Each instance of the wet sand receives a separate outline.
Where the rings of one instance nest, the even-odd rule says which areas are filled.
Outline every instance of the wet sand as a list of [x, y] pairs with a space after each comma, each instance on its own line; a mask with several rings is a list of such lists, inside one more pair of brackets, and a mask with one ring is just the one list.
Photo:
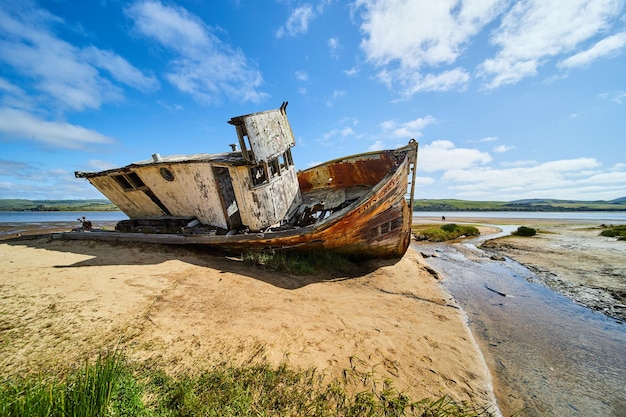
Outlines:
[[541, 283], [582, 305], [624, 322], [626, 321], [626, 241], [618, 241], [614, 238], [599, 236], [602, 229], [598, 224], [538, 224], [530, 222], [526, 225], [538, 229], [538, 234], [529, 238], [514, 236], [509, 236], [486, 241], [482, 246], [483, 249], [493, 250], [522, 264], [535, 272]]
[[[528, 238], [511, 236], [489, 240], [489, 235], [452, 244], [414, 243], [416, 250], [439, 255], [425, 260], [441, 275], [444, 286], [467, 312], [470, 324], [494, 377], [496, 394], [504, 415], [536, 416], [553, 415], [585, 416], [590, 415], [623, 416], [626, 411], [625, 372], [624, 364], [626, 336], [623, 319], [622, 299], [618, 298], [626, 277], [626, 242], [599, 236], [600, 228], [588, 221], [546, 221], [511, 219], [455, 218], [454, 222], [504, 224], [503, 228], [511, 230], [522, 224], [539, 230], [538, 235]], [[480, 225], [482, 235], [495, 232], [493, 226]], [[483, 241], [482, 251], [475, 248]], [[558, 293], [569, 295], [569, 300]]]
[[0, 368], [3, 376], [20, 375], [64, 368], [101, 349], [121, 342], [129, 358], [151, 367], [159, 366], [171, 373], [192, 372], [225, 362], [237, 365], [263, 361], [273, 364], [284, 362], [297, 367], [316, 367], [331, 378], [371, 374], [380, 379], [389, 378], [398, 389], [417, 399], [446, 395], [479, 407], [493, 406], [494, 399], [490, 375], [484, 359], [467, 325], [464, 313], [427, 270], [420, 256], [411, 249], [402, 259], [368, 261], [359, 266], [359, 272], [349, 276], [291, 276], [244, 264], [238, 260], [188, 248], [131, 244], [51, 240], [47, 236], [29, 239], [24, 233], [21, 239], [0, 240], [0, 296], [2, 300], [0, 327]]
[[[614, 238], [600, 236], [602, 223], [585, 220], [494, 218], [473, 218], [460, 216], [446, 222], [481, 224], [481, 236], [497, 233], [497, 225], [522, 225], [536, 229], [539, 233], [532, 237], [507, 236], [485, 241], [481, 247], [512, 259], [534, 271], [542, 284], [580, 304], [624, 322], [626, 321], [626, 241], [618, 241]], [[442, 223], [440, 217], [421, 218], [420, 222], [437, 224]]]

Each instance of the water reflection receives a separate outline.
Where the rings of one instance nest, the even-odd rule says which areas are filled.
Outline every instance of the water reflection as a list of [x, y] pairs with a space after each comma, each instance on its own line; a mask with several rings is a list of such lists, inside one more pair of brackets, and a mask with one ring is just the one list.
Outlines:
[[[443, 285], [466, 311], [471, 327], [492, 370], [496, 384], [496, 394], [505, 415], [522, 410], [521, 416], [626, 416], [626, 325], [580, 306], [540, 284], [532, 283], [533, 272], [511, 260], [493, 261], [489, 254], [477, 248], [483, 240], [495, 237], [491, 235], [471, 242], [451, 245], [431, 243], [414, 243], [415, 250], [426, 253], [437, 253], [439, 257], [426, 258], [427, 263], [443, 276]], [[515, 227], [506, 225], [503, 233], [508, 234]]]

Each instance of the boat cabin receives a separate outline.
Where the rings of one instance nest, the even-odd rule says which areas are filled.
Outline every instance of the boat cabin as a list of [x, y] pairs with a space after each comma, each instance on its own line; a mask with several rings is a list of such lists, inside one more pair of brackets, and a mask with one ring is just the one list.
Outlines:
[[240, 151], [234, 143], [230, 152], [215, 154], [203, 154], [163, 157], [158, 154], [152, 155], [152, 159], [134, 163], [124, 167], [100, 172], [75, 172], [76, 178], [85, 178], [131, 219], [135, 221], [134, 227], [143, 221], [147, 230], [161, 219], [169, 219], [173, 227], [190, 226], [199, 224], [225, 232], [242, 230], [259, 231], [278, 225], [298, 208], [302, 200], [298, 179], [291, 152], [295, 140], [286, 115], [287, 102], [281, 108], [232, 118], [228, 123], [235, 125]]

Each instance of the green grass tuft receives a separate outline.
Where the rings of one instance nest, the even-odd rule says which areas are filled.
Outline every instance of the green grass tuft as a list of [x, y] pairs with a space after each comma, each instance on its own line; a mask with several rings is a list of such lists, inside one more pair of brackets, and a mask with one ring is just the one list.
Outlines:
[[619, 225], [615, 226], [609, 226], [604, 229], [600, 234], [601, 236], [610, 237], [616, 237], [618, 241], [619, 240], [626, 240], [626, 225]]
[[107, 410], [111, 402], [114, 387], [123, 370], [122, 357], [119, 351], [116, 350], [99, 355], [95, 363], [86, 362], [82, 370], [76, 371], [63, 380], [56, 378], [44, 378], [4, 381], [0, 387], [0, 417], [19, 416], [40, 417], [57, 416], [69, 416], [94, 417], [107, 415]]
[[537, 232], [536, 229], [524, 226], [520, 226], [516, 231], [512, 233], [513, 235], [525, 237], [530, 237], [536, 235]]
[[304, 252], [269, 250], [260, 252], [249, 252], [242, 254], [242, 260], [249, 265], [261, 265], [268, 269], [295, 275], [310, 275], [322, 273], [344, 273], [349, 274], [357, 268], [349, 259], [343, 256], [332, 252], [321, 250]]
[[479, 236], [480, 234], [479, 230], [473, 226], [463, 225], [459, 225], [452, 223], [448, 223], [439, 227], [430, 225], [422, 226], [413, 226], [412, 229], [414, 235], [417, 240], [426, 240], [434, 242], [440, 242], [452, 240], [465, 236], [465, 237], [472, 236]]

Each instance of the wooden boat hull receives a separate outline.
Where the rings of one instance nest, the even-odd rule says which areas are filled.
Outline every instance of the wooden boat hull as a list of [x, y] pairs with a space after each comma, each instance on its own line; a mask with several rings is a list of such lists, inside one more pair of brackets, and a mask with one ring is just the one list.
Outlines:
[[353, 202], [332, 213], [322, 210], [324, 218], [306, 226], [247, 233], [216, 235], [190, 234], [146, 234], [133, 232], [99, 231], [70, 232], [54, 235], [58, 239], [113, 240], [173, 244], [205, 245], [235, 252], [263, 250], [307, 250], [324, 249], [356, 258], [379, 258], [402, 257], [410, 243], [415, 172], [418, 146], [414, 140], [408, 146], [394, 150], [366, 153], [328, 162], [298, 173], [300, 189], [305, 200], [311, 197], [311, 208], [316, 202], [327, 203], [336, 194], [345, 194], [359, 187], [369, 190]]

